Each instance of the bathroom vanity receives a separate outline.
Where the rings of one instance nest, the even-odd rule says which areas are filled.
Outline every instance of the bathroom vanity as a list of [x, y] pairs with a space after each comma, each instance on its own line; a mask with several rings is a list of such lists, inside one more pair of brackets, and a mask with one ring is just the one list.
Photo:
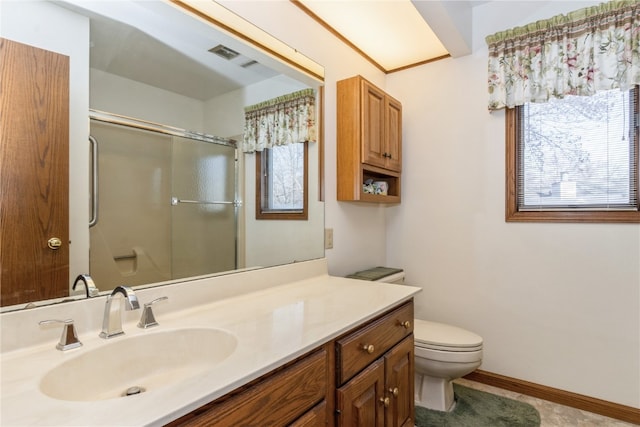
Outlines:
[[413, 426], [414, 416], [413, 381], [413, 352], [414, 346], [412, 333], [413, 305], [412, 300], [319, 347], [308, 354], [261, 378], [257, 381], [199, 408], [170, 424], [172, 426], [206, 426], [218, 423], [222, 425], [269, 425], [318, 426], [333, 425], [334, 413], [337, 426], [387, 427]]
[[[104, 297], [2, 314], [2, 425], [13, 425], [218, 425], [375, 426], [413, 425], [413, 297], [420, 288], [333, 277], [327, 275], [326, 260], [322, 259], [135, 291], [141, 304], [166, 295], [169, 299], [153, 306], [159, 326], [148, 329], [136, 328], [142, 310], [123, 312], [124, 336], [107, 340], [98, 337], [105, 301]], [[55, 348], [62, 328], [38, 326], [39, 320], [73, 318], [83, 347], [61, 352]], [[132, 385], [144, 389], [142, 393], [122, 397]], [[147, 365], [155, 368], [145, 375]], [[75, 377], [71, 374], [74, 370], [82, 374]], [[55, 377], [62, 372], [70, 376]]]

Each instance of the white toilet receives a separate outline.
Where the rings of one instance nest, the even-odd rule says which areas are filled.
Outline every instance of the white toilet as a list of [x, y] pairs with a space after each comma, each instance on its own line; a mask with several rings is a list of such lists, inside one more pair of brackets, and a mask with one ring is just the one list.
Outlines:
[[[442, 411], [449, 411], [453, 409], [455, 401], [452, 381], [474, 371], [482, 362], [482, 337], [463, 329], [450, 325], [422, 320], [414, 318], [415, 364], [415, 402], [417, 406]], [[377, 280], [378, 282], [404, 284], [404, 271]]]

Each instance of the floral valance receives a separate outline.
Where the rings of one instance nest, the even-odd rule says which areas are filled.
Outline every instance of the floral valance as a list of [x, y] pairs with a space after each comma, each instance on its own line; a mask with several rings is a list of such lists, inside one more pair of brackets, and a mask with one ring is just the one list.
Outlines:
[[261, 151], [275, 146], [301, 142], [311, 142], [316, 140], [315, 89], [305, 89], [245, 108], [245, 118], [243, 148], [243, 152], [250, 152]]
[[626, 90], [640, 83], [640, 0], [628, 1], [613, 1], [573, 12], [494, 34], [486, 38], [489, 49], [488, 72], [489, 110], [518, 106], [528, 102], [544, 102], [552, 98], [562, 98], [566, 95], [593, 95], [596, 91], [618, 88]]

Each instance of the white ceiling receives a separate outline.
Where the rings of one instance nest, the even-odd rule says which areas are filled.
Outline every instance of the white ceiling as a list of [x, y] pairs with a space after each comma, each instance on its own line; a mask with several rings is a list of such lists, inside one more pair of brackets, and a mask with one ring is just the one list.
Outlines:
[[[246, 68], [241, 66], [254, 59], [248, 51], [229, 62], [207, 51], [220, 43], [227, 44], [229, 39], [208, 27], [199, 30], [193, 22], [187, 22], [182, 32], [176, 24], [174, 31], [167, 31], [164, 26], [153, 36], [125, 24], [91, 13], [91, 67], [197, 99], [205, 100], [280, 74], [259, 63]], [[427, 62], [445, 55], [460, 56], [470, 53], [471, 8], [486, 1], [424, 0], [300, 0], [292, 4], [304, 6], [316, 20], [386, 73]], [[165, 2], [141, 2], [136, 5], [147, 19], [159, 12]], [[127, 17], [133, 11], [126, 11]], [[184, 14], [180, 19], [188, 19]]]
[[258, 63], [246, 67], [242, 67], [254, 60], [242, 54], [228, 61], [208, 51], [226, 40], [212, 34], [208, 37], [190, 41], [192, 46], [197, 46], [195, 55], [190, 56], [137, 29], [122, 23], [101, 17], [94, 17], [91, 21], [91, 48], [90, 62], [92, 68], [174, 92], [194, 99], [207, 100], [231, 91], [280, 74]]
[[300, 0], [303, 5], [310, 10], [336, 32], [350, 42], [385, 70], [392, 70], [429, 59], [441, 57], [449, 53], [409, 0], [365, 1], [338, 1]]
[[486, 2], [478, 0], [459, 1], [455, 0], [344, 0], [338, 1], [316, 0], [296, 0], [295, 4], [360, 53], [380, 69], [387, 73], [417, 65], [448, 56], [456, 57], [465, 55], [471, 52], [471, 16], [473, 7]]

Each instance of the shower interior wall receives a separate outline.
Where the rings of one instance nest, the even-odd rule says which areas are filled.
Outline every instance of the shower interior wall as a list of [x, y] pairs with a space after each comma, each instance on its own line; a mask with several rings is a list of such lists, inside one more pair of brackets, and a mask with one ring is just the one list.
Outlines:
[[[90, 229], [90, 272], [101, 290], [111, 289], [120, 284], [137, 285], [236, 269], [236, 207], [232, 204], [213, 204], [209, 202], [233, 202], [236, 194], [235, 148], [227, 146], [92, 120], [90, 133], [98, 142], [99, 199], [97, 224]], [[171, 197], [206, 203], [171, 203]]]

